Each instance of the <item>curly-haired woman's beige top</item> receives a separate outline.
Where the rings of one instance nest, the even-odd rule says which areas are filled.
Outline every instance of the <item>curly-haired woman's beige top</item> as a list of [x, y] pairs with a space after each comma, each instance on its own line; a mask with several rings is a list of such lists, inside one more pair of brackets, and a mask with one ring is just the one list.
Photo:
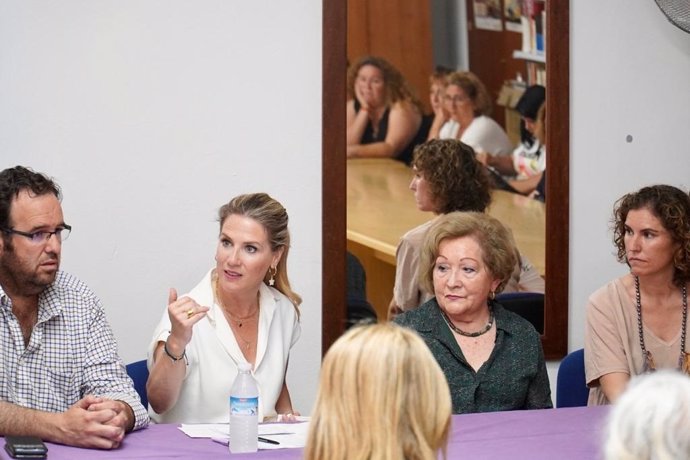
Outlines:
[[[598, 405], [609, 404], [599, 384], [599, 378], [610, 373], [619, 372], [634, 376], [642, 373], [644, 363], [639, 338], [635, 300], [626, 290], [622, 277], [610, 282], [593, 293], [589, 298], [586, 314], [585, 345], [585, 362], [586, 382], [590, 389], [588, 405]], [[646, 349], [651, 352], [657, 369], [664, 368], [677, 368], [680, 352], [681, 327], [679, 323], [678, 335], [670, 342], [665, 342], [657, 337], [647, 327], [643, 329]]]

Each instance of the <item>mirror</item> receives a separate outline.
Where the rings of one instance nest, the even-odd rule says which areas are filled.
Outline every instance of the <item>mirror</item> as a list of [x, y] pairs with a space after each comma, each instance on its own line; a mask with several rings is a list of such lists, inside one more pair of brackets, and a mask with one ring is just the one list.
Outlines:
[[[322, 285], [322, 348], [323, 354], [343, 332], [346, 318], [346, 283], [345, 256], [346, 212], [345, 105], [346, 99], [345, 80], [347, 65], [347, 0], [329, 0], [322, 2], [323, 14], [322, 129], [322, 245], [323, 262]], [[568, 338], [569, 210], [569, 2], [548, 2], [546, 11], [547, 21], [546, 71], [547, 75], [547, 140], [549, 159], [547, 163], [546, 184], [548, 198], [546, 202], [546, 275], [545, 326], [542, 342], [546, 359], [561, 359], [567, 352]]]

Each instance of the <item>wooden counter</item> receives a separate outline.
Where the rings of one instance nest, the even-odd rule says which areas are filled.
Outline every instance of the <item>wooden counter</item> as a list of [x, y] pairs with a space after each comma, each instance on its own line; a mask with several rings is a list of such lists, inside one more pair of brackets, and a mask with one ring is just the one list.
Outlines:
[[[388, 159], [355, 159], [347, 161], [347, 248], [360, 259], [366, 271], [367, 279], [367, 296], [382, 320], [386, 317], [387, 308], [392, 296], [395, 273], [395, 252], [400, 239], [405, 232], [435, 217], [432, 213], [422, 212], [417, 209], [413, 193], [409, 188], [413, 173], [411, 169], [400, 162]], [[545, 207], [543, 203], [517, 194], [495, 190], [489, 213], [511, 228], [519, 249], [543, 275], [545, 267]]]

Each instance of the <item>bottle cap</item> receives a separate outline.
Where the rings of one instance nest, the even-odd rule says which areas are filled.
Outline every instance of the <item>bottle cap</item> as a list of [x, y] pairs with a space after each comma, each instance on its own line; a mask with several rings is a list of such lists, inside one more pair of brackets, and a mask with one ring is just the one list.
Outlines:
[[241, 371], [251, 371], [252, 369], [252, 364], [250, 363], [244, 362], [240, 362], [242, 363], [238, 363], [238, 370]]

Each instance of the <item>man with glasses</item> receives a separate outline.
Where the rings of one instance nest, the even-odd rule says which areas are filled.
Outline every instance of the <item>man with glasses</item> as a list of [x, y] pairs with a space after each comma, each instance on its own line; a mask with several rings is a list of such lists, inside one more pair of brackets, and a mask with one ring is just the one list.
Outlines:
[[0, 171], [0, 435], [33, 435], [49, 441], [76, 446], [109, 449], [118, 447], [126, 432], [147, 426], [148, 417], [117, 353], [117, 345], [100, 301], [85, 284], [59, 269], [62, 244], [70, 234], [71, 227], [65, 223], [60, 202], [61, 194], [58, 185], [46, 176], [18, 166]]

